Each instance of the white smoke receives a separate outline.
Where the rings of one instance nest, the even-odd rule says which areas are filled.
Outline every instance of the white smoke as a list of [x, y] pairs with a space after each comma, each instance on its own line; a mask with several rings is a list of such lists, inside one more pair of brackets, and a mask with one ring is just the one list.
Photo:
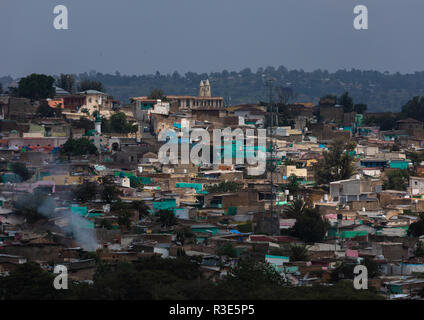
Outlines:
[[[85, 250], [90, 251], [95, 251], [100, 245], [96, 238], [95, 232], [94, 228], [89, 228], [90, 221], [81, 216], [77, 213], [74, 213], [67, 209], [64, 213], [69, 222], [67, 225], [62, 228], [64, 232], [72, 233], [73, 237], [78, 244]], [[53, 198], [47, 197], [43, 202], [37, 209], [38, 212], [47, 218], [52, 218], [57, 207], [56, 202]]]
[[97, 240], [94, 229], [87, 226], [90, 222], [90, 221], [77, 214], [73, 213], [70, 210], [66, 212], [69, 214], [69, 223], [67, 227], [72, 234], [77, 243], [84, 249], [88, 251], [94, 251], [100, 247], [100, 245]]

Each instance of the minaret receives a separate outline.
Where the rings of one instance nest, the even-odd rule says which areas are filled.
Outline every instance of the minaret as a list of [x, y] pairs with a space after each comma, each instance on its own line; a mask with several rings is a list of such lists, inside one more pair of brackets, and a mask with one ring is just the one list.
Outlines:
[[204, 96], [211, 97], [211, 90], [209, 81], [208, 78], [205, 82], [204, 87]]
[[95, 129], [98, 134], [101, 134], [101, 120], [99, 116], [99, 115], [98, 111], [96, 114], [95, 123]]
[[204, 88], [204, 84], [202, 80], [200, 82], [199, 88], [199, 92], [198, 96], [201, 97], [203, 97], [205, 94]]

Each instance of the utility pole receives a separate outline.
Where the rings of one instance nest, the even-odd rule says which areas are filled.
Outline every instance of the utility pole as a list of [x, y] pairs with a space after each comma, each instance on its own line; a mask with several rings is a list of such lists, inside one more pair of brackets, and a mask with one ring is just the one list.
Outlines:
[[270, 129], [270, 142], [269, 146], [270, 152], [270, 165], [271, 169], [270, 176], [270, 196], [271, 200], [270, 207], [270, 223], [272, 224], [276, 223], [275, 230], [272, 227], [273, 233], [279, 234], [280, 226], [278, 213], [274, 212], [274, 198], [275, 200], [274, 194], [275, 194], [273, 177], [275, 168], [274, 165], [274, 142], [273, 144], [274, 136], [274, 120], [275, 112], [274, 114], [273, 91], [273, 84], [274, 80], [271, 76], [267, 80], [267, 85], [269, 88], [269, 95]]
[[267, 79], [267, 84], [269, 88], [269, 104], [271, 116], [270, 122], [270, 126], [271, 130], [270, 133], [270, 144], [269, 144], [271, 159], [271, 169], [272, 169], [270, 173], [270, 194], [271, 198], [270, 213], [271, 218], [273, 218], [274, 214], [273, 202], [274, 200], [273, 176], [274, 166], [273, 168], [274, 163], [273, 158], [273, 138], [274, 114], [274, 110], [272, 98], [272, 92], [273, 88], [272, 83], [273, 83], [273, 79], [271, 77]]

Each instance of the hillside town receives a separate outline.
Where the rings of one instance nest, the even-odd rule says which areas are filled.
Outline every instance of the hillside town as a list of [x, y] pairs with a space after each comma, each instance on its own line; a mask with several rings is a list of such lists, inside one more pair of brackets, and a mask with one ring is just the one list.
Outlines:
[[[244, 261], [267, 263], [282, 280], [281, 287], [293, 288], [321, 286], [330, 287], [342, 282], [353, 284], [355, 265], [367, 266], [368, 288], [378, 299], [422, 299], [424, 292], [424, 124], [413, 115], [403, 116], [393, 114], [368, 112], [366, 106], [354, 103], [347, 93], [340, 97], [329, 95], [321, 98], [318, 104], [306, 101], [295, 101], [288, 91], [270, 87], [271, 94], [256, 104], [227, 104], [222, 96], [214, 96], [209, 78], [200, 82], [197, 96], [171, 95], [153, 87], [149, 95], [134, 96], [128, 101], [117, 101], [93, 81], [87, 80], [80, 90], [68, 85], [64, 77], [62, 83], [49, 83], [53, 91], [45, 96], [32, 87], [25, 91], [25, 79], [42, 82], [42, 76], [30, 75], [0, 97], [0, 279], [6, 279], [30, 263], [51, 274], [57, 265], [66, 265], [71, 281], [92, 285], [98, 273], [109, 267], [125, 263], [137, 265], [146, 258], [172, 263], [183, 257], [195, 262], [200, 274], [209, 281], [219, 283]], [[182, 126], [191, 130], [204, 129], [212, 137], [215, 129], [251, 130], [254, 143], [253, 154], [265, 153], [265, 171], [255, 175], [249, 174], [253, 164], [235, 159], [250, 152], [247, 144], [230, 143], [230, 161], [182, 163], [181, 156], [164, 163], [159, 151], [166, 143], [180, 149], [185, 142], [192, 150], [200, 140], [195, 135], [183, 136]], [[262, 128], [266, 133], [266, 148], [260, 149], [258, 133]], [[210, 141], [211, 155], [216, 155], [215, 142]], [[217, 156], [228, 153], [221, 146]], [[165, 132], [168, 139], [159, 139]]]

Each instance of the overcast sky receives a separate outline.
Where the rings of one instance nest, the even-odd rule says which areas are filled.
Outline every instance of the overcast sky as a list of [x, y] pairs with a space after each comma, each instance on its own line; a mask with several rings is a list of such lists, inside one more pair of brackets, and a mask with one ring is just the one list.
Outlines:
[[[0, 0], [0, 75], [23, 76], [33, 72], [50, 74], [87, 72], [91, 70], [113, 73], [117, 70], [123, 74], [168, 73], [175, 71], [182, 73], [189, 71], [206, 72], [227, 70], [235, 72], [249, 66], [254, 72], [259, 67], [283, 65], [290, 69], [303, 69], [308, 72], [319, 68], [331, 71], [352, 68], [406, 73], [424, 70], [423, 48], [424, 0], [154, 0]], [[359, 4], [367, 5], [369, 12], [369, 30], [358, 31], [353, 28], [353, 8]], [[63, 4], [67, 6], [69, 15], [69, 30], [55, 30], [53, 26], [53, 7]]]

